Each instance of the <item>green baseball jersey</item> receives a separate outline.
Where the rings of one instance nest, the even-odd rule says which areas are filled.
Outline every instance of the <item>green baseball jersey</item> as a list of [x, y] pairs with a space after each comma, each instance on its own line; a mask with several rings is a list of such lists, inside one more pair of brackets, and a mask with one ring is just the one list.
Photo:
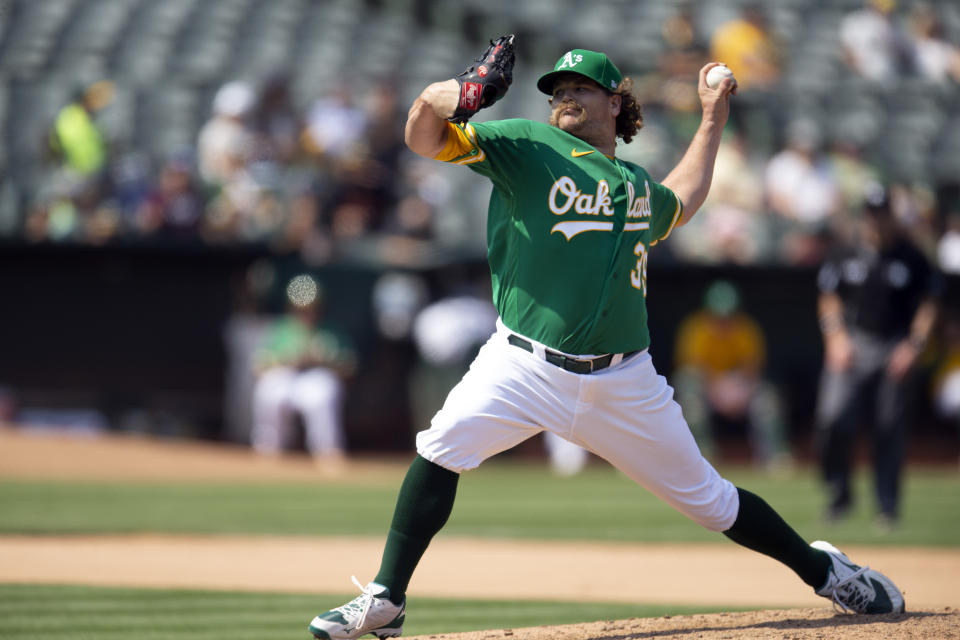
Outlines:
[[494, 183], [489, 205], [487, 241], [495, 307], [507, 328], [569, 354], [596, 355], [642, 349], [649, 345], [646, 304], [647, 257], [651, 246], [668, 236], [681, 216], [682, 205], [674, 192], [652, 180], [646, 170], [636, 164], [606, 156], [575, 136], [547, 124], [521, 119], [451, 126], [447, 146], [437, 158], [451, 163], [464, 164]]
[[337, 331], [308, 324], [297, 318], [289, 315], [284, 315], [272, 322], [265, 331], [262, 342], [254, 356], [256, 364], [262, 367], [283, 365], [298, 367], [321, 366], [344, 370], [352, 369], [355, 355], [347, 337]]

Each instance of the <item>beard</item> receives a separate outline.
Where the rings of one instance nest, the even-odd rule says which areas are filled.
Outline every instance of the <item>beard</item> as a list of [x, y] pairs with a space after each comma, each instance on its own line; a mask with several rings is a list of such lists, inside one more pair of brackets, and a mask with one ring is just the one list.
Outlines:
[[[569, 133], [576, 135], [577, 132], [583, 129], [587, 122], [587, 115], [585, 109], [580, 105], [572, 101], [564, 101], [553, 107], [548, 123]], [[578, 113], [572, 123], [568, 115], [566, 118], [562, 127], [560, 122], [563, 112], [571, 108], [576, 109]]]

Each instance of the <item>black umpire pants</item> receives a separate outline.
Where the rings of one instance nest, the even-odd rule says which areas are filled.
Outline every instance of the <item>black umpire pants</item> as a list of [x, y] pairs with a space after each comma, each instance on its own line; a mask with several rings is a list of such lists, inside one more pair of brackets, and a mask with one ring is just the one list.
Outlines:
[[842, 515], [852, 503], [851, 477], [857, 430], [862, 423], [872, 423], [871, 435], [876, 499], [879, 512], [894, 519], [898, 516], [902, 469], [905, 455], [908, 420], [908, 402], [912, 377], [909, 373], [897, 382], [886, 375], [886, 368], [890, 355], [898, 340], [879, 339], [863, 332], [851, 332], [855, 352], [853, 364], [847, 371], [837, 372], [824, 369], [820, 383], [817, 411], [817, 444], [822, 474], [830, 495], [830, 513], [834, 516]]

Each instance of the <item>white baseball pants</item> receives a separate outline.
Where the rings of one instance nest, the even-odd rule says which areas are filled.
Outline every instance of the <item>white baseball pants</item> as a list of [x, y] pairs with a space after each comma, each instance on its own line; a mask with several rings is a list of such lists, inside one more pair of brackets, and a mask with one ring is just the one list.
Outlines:
[[307, 450], [314, 455], [337, 454], [343, 451], [342, 405], [343, 399], [343, 384], [335, 372], [322, 368], [316, 368], [300, 371], [290, 367], [276, 367], [263, 373], [256, 383], [253, 392], [253, 424], [251, 439], [254, 449], [262, 453], [279, 453], [286, 445], [292, 434], [294, 412], [299, 413], [303, 418]]
[[[417, 451], [422, 457], [451, 471], [460, 472], [475, 468], [488, 458], [513, 447], [545, 429], [604, 458], [643, 487], [707, 529], [723, 532], [732, 526], [739, 512], [739, 497], [734, 485], [720, 476], [700, 452], [666, 380], [656, 372], [647, 350], [594, 374], [576, 374], [560, 368], [523, 349], [508, 344], [507, 339], [511, 332], [498, 321], [498, 328], [478, 354], [464, 378], [452, 389], [440, 411], [434, 416], [430, 428], [417, 434]], [[544, 346], [530, 340], [541, 353]]]

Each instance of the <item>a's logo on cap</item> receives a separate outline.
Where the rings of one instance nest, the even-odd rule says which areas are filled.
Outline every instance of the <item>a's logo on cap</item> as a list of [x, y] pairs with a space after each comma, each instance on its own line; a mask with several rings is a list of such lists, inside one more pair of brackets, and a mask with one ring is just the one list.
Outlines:
[[610, 85], [612, 89], [616, 89], [617, 85], [616, 81], [612, 80], [610, 81]]
[[562, 62], [557, 68], [557, 70], [565, 68], [571, 68], [583, 60], [583, 56], [579, 54], [574, 55], [572, 50], [563, 55]]

